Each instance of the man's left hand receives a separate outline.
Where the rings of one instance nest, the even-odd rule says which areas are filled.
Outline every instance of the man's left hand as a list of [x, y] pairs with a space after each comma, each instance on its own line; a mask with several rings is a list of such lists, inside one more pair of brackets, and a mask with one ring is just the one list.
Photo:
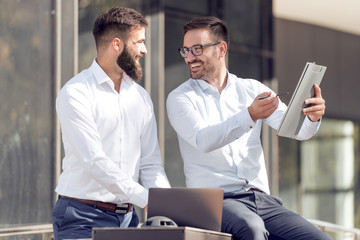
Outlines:
[[319, 121], [322, 116], [324, 115], [326, 106], [325, 105], [325, 100], [322, 98], [321, 91], [320, 87], [316, 84], [314, 84], [315, 91], [315, 95], [313, 98], [307, 99], [305, 100], [305, 104], [308, 104], [309, 106], [303, 109], [303, 114], [307, 116], [308, 116], [309, 119], [314, 122]]

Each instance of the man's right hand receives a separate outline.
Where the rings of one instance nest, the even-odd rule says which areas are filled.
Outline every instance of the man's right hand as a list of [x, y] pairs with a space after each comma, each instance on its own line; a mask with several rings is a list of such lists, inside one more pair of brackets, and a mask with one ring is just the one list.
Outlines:
[[[252, 103], [248, 108], [249, 113], [254, 122], [255, 122], [259, 119], [265, 119], [269, 117], [277, 108], [279, 104], [279, 98], [274, 93], [270, 92], [265, 92], [261, 94], [260, 94], [256, 97]], [[261, 97], [267, 97], [259, 100], [257, 99]]]

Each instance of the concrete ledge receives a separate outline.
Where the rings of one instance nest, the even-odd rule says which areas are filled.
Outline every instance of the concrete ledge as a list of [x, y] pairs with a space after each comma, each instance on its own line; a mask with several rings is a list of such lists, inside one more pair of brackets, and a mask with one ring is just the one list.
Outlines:
[[355, 240], [360, 240], [360, 229], [352, 228], [348, 228], [335, 224], [322, 221], [318, 220], [308, 219], [309, 223], [310, 222], [322, 231], [324, 232], [333, 233], [339, 233], [343, 234], [344, 237], [348, 237], [346, 239], [349, 237], [353, 237], [351, 238]]

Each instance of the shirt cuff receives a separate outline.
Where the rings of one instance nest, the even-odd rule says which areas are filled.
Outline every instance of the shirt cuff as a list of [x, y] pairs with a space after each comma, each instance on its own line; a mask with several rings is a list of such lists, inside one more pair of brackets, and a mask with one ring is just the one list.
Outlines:
[[312, 122], [308, 117], [305, 117], [305, 119], [299, 133], [296, 138], [298, 140], [306, 140], [310, 138], [315, 135], [319, 128], [321, 123], [321, 118], [320, 120], [316, 122]]
[[317, 129], [318, 129], [318, 128], [320, 125], [322, 119], [321, 117], [318, 121], [314, 122], [309, 119], [310, 118], [306, 116], [305, 119], [305, 125], [310, 128]]
[[140, 185], [134, 189], [133, 195], [130, 200], [129, 202], [141, 208], [144, 208], [148, 203], [148, 190]]
[[241, 127], [243, 131], [247, 132], [254, 128], [256, 123], [253, 121], [247, 108], [245, 111], [242, 111], [236, 115], [236, 124]]

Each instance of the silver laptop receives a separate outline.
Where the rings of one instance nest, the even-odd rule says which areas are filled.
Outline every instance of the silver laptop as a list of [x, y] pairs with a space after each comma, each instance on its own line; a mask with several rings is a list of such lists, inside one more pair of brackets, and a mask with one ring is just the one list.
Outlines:
[[221, 231], [222, 209], [224, 189], [210, 188], [149, 188], [148, 214], [148, 218], [155, 216], [164, 216], [169, 218], [175, 222], [179, 226], [186, 226], [210, 230], [217, 231]]

